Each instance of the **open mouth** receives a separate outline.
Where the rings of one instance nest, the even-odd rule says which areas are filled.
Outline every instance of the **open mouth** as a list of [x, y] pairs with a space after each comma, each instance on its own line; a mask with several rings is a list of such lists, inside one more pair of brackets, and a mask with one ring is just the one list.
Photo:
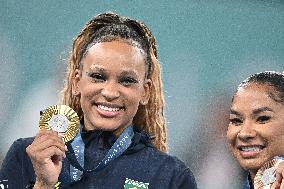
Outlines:
[[265, 147], [265, 145], [239, 145], [238, 147], [237, 145], [237, 149], [238, 149], [241, 156], [243, 156], [241, 157], [246, 159], [249, 158], [247, 159], [255, 158], [259, 157], [260, 153], [262, 153], [262, 152]]
[[117, 107], [102, 105], [97, 105], [98, 108], [105, 111], [116, 112], [122, 110], [120, 109], [125, 109], [122, 107]]
[[120, 105], [115, 104], [103, 103], [96, 103], [95, 105], [97, 110], [101, 116], [105, 117], [110, 118], [117, 116], [120, 112], [125, 110], [125, 107]]
[[122, 109], [126, 109], [125, 108], [123, 105], [111, 103], [105, 102], [96, 102], [93, 104], [97, 106], [97, 107], [107, 111], [118, 111]]
[[240, 146], [237, 148], [241, 151], [246, 152], [259, 152], [265, 147], [262, 145], [254, 145], [250, 146]]

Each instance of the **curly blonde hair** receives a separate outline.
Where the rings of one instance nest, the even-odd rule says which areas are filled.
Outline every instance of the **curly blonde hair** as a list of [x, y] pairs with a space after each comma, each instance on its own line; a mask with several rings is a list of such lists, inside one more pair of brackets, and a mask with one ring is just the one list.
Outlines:
[[114, 13], [107, 12], [97, 15], [86, 24], [74, 40], [72, 49], [70, 54], [64, 87], [61, 92], [62, 96], [62, 103], [67, 105], [74, 109], [82, 119], [83, 115], [80, 103], [80, 96], [74, 95], [72, 92], [72, 84], [75, 77], [75, 70], [80, 68], [82, 59], [85, 55], [90, 45], [100, 42], [108, 41], [112, 41], [116, 39], [124, 39], [135, 44], [145, 52], [145, 61], [147, 69], [146, 73], [146, 77], [151, 80], [152, 84], [150, 88], [150, 97], [148, 103], [145, 105], [139, 105], [138, 110], [133, 120], [133, 124], [144, 130], [152, 136], [153, 136], [153, 143], [160, 151], [167, 152], [167, 137], [166, 124], [164, 116], [164, 98], [162, 90], [161, 69], [158, 59], [156, 40], [147, 26], [143, 22], [120, 16]]

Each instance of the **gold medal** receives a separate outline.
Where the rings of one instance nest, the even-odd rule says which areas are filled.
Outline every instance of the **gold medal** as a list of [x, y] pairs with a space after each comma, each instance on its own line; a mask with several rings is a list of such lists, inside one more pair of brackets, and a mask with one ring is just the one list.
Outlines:
[[275, 182], [276, 178], [275, 171], [279, 163], [284, 160], [277, 158], [275, 158], [270, 161], [269, 161], [262, 166], [258, 171], [254, 179], [254, 188], [257, 189], [270, 189], [273, 183]]
[[79, 130], [80, 124], [79, 118], [77, 114], [73, 109], [68, 106], [64, 105], [55, 105], [49, 107], [42, 112], [40, 117], [39, 126], [40, 129], [52, 130], [57, 132], [63, 135], [63, 141], [66, 143], [74, 138], [77, 134]]

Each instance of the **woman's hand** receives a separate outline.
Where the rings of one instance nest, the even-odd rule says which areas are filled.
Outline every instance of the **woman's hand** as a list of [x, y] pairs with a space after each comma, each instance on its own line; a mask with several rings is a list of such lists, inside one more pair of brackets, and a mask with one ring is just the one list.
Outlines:
[[67, 149], [62, 139], [58, 134], [58, 133], [53, 131], [49, 131], [42, 129], [36, 136], [32, 144], [27, 147], [26, 151], [32, 162], [36, 177], [36, 182], [34, 188], [49, 189], [53, 189], [58, 179], [62, 166], [62, 162], [65, 157], [65, 152]]
[[284, 161], [283, 161], [279, 163], [275, 172], [276, 176], [276, 180], [273, 184], [271, 188], [272, 189], [284, 189], [284, 179], [283, 181], [284, 177]]

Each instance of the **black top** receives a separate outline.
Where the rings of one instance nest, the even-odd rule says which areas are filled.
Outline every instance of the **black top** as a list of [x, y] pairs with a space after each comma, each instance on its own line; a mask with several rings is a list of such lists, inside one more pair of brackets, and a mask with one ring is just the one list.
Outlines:
[[[131, 146], [120, 156], [108, 164], [106, 167], [99, 171], [84, 174], [81, 180], [66, 188], [75, 189], [75, 188], [98, 189], [126, 189], [130, 188], [169, 189], [197, 189], [196, 183], [193, 175], [189, 168], [181, 161], [174, 157], [160, 151], [155, 148], [151, 143], [149, 135], [144, 132], [135, 130]], [[17, 139], [10, 148], [3, 162], [0, 172], [0, 184], [5, 182], [9, 185], [9, 189], [19, 189], [28, 188], [35, 180], [35, 175], [31, 161], [26, 152], [26, 147], [33, 142], [34, 138]], [[85, 162], [84, 169], [93, 169], [103, 159], [117, 138], [110, 132], [94, 131], [89, 132], [83, 131], [82, 138], [85, 144], [85, 155], [84, 153]], [[69, 171], [70, 164], [67, 158], [63, 162], [62, 172]], [[59, 180], [64, 179], [61, 173]], [[146, 183], [149, 183], [148, 188]]]

